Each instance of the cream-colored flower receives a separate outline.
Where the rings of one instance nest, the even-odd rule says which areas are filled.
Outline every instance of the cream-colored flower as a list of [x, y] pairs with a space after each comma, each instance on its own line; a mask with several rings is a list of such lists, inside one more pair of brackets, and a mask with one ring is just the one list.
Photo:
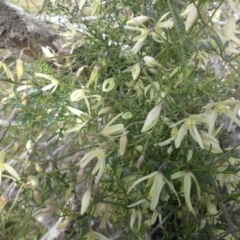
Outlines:
[[213, 215], [217, 215], [219, 213], [217, 209], [217, 205], [213, 203], [216, 201], [212, 202], [213, 199], [214, 201], [214, 198], [210, 195], [206, 193], [204, 195], [204, 200], [205, 200], [208, 213], [208, 214]]
[[185, 199], [185, 201], [189, 210], [195, 215], [197, 215], [196, 214], [192, 206], [191, 197], [190, 199], [191, 193], [191, 187], [192, 185], [191, 180], [193, 179], [195, 183], [197, 191], [197, 196], [199, 201], [201, 197], [201, 190], [197, 180], [195, 176], [192, 172], [188, 171], [180, 171], [171, 175], [171, 179], [178, 179], [182, 180], [183, 186], [183, 192]]
[[81, 118], [81, 119], [86, 121], [90, 120], [90, 116], [87, 114], [78, 109], [74, 108], [70, 106], [66, 106], [67, 109], [72, 113]]
[[81, 168], [85, 168], [94, 158], [97, 158], [98, 159], [97, 163], [91, 173], [94, 175], [98, 172], [98, 174], [95, 180], [96, 184], [99, 181], [103, 174], [105, 169], [106, 163], [106, 156], [105, 151], [101, 148], [96, 148], [85, 154], [85, 156], [80, 160], [79, 164]]
[[43, 46], [41, 47], [43, 52], [45, 56], [45, 57], [50, 58], [54, 58], [56, 54], [53, 49], [48, 46], [44, 47]]
[[159, 198], [162, 190], [165, 184], [165, 180], [163, 175], [161, 171], [160, 173], [159, 170], [154, 177], [154, 181], [151, 188], [150, 193], [151, 202], [150, 207], [151, 210], [155, 210], [156, 207], [159, 201]]
[[86, 85], [87, 89], [88, 88], [93, 84], [94, 84], [96, 90], [98, 80], [100, 75], [100, 67], [97, 65], [95, 65], [93, 71], [92, 71], [89, 79]]
[[166, 33], [162, 30], [165, 29], [170, 29], [174, 26], [174, 22], [171, 16], [168, 20], [162, 21], [171, 13], [169, 12], [168, 12], [164, 14], [160, 19], [155, 26], [155, 31], [151, 33], [152, 36], [154, 40], [158, 42], [162, 42], [164, 40], [161, 40], [166, 38]]
[[210, 134], [206, 132], [201, 131], [203, 132], [200, 133], [202, 141], [204, 148], [205, 149], [209, 151], [210, 149], [212, 153], [222, 153], [222, 149], [220, 147], [219, 142], [215, 137]]
[[195, 4], [191, 3], [185, 10], [181, 15], [182, 17], [186, 17], [187, 18], [185, 24], [185, 30], [188, 31], [191, 27], [195, 21], [198, 15], [198, 13], [197, 9], [195, 5], [196, 3]]
[[130, 219], [130, 226], [132, 229], [135, 222], [136, 218], [138, 218], [138, 230], [140, 229], [142, 220], [142, 213], [140, 209], [138, 208], [132, 208], [132, 211]]
[[70, 96], [70, 100], [74, 102], [74, 101], [78, 101], [85, 97], [85, 93], [86, 89], [82, 88], [84, 89], [77, 89], [73, 92], [72, 92]]
[[134, 55], [139, 52], [143, 45], [147, 37], [150, 33], [150, 32], [146, 27], [142, 28], [130, 26], [129, 25], [125, 25], [124, 28], [129, 30], [140, 31], [141, 33], [141, 34], [133, 38], [133, 41], [137, 41], [137, 42], [131, 50], [130, 52]]
[[102, 89], [103, 92], [109, 92], [114, 89], [115, 85], [115, 81], [114, 78], [111, 78], [107, 79], [103, 82]]
[[57, 88], [59, 83], [58, 80], [51, 76], [46, 74], [39, 73], [35, 73], [36, 77], [41, 77], [51, 81], [51, 83], [50, 84], [46, 86], [41, 89], [42, 91], [46, 91], [50, 89], [54, 89], [50, 92], [53, 93]]
[[152, 100], [158, 96], [159, 96], [160, 88], [160, 84], [157, 82], [152, 82], [152, 83], [145, 87], [144, 90], [144, 95], [146, 98], [150, 98], [150, 100]]
[[208, 119], [208, 115], [200, 114], [198, 115], [191, 115], [187, 118], [182, 120], [171, 126], [174, 127], [182, 123], [183, 123], [178, 132], [178, 135], [176, 139], [175, 140], [175, 146], [176, 148], [180, 147], [181, 143], [183, 139], [187, 134], [189, 132], [194, 141], [196, 141], [203, 150], [204, 148], [201, 136], [196, 126], [196, 125], [201, 124], [207, 124], [209, 120]]
[[[173, 142], [177, 139], [178, 135], [178, 129], [177, 127], [173, 127], [171, 131], [171, 137], [168, 139], [160, 143], [156, 143], [155, 146], [163, 146], [171, 144], [172, 140]], [[168, 150], [169, 153], [173, 150], [171, 146], [170, 146]]]
[[[134, 182], [132, 186], [129, 188], [128, 193], [137, 185], [141, 182], [147, 180], [148, 178], [148, 181], [145, 187], [151, 186], [150, 193], [149, 191], [150, 205], [150, 209], [154, 211], [159, 201], [160, 195], [162, 191], [165, 184], [167, 184], [169, 188], [176, 196], [180, 206], [180, 200], [176, 191], [172, 183], [169, 181], [167, 179], [163, 174], [161, 171], [155, 171], [148, 175], [141, 178]], [[136, 203], [129, 206], [135, 206], [139, 204], [145, 202], [141, 200]]]
[[141, 178], [134, 182], [132, 186], [129, 188], [127, 193], [128, 193], [137, 185], [141, 182], [147, 179], [153, 179], [154, 177], [157, 173], [157, 171], [153, 172], [152, 173]]
[[233, 122], [240, 126], [240, 121], [236, 116], [240, 108], [240, 101], [234, 100], [224, 100], [226, 101], [210, 103], [205, 106], [206, 112], [209, 116], [209, 128], [208, 133], [211, 134], [212, 134], [215, 126], [218, 115], [224, 114], [228, 119], [229, 117], [230, 121], [229, 128]]
[[90, 116], [90, 103], [89, 103], [87, 95], [86, 96], [87, 89], [83, 88], [82, 89], [78, 89], [73, 92], [72, 93], [70, 96], [70, 100], [74, 102], [77, 101], [79, 101], [83, 99], [84, 100], [86, 105], [88, 109], [88, 113]]
[[148, 29], [144, 29], [143, 31], [142, 29], [141, 35], [139, 35], [133, 39], [133, 41], [137, 41], [133, 48], [130, 50], [131, 54], [135, 55], [136, 54], [140, 51], [145, 41], [149, 34], [150, 33]]
[[77, 132], [84, 128], [88, 122], [89, 121], [85, 121], [83, 122], [79, 117], [76, 121], [75, 126], [72, 127], [67, 129], [65, 132], [66, 133]]

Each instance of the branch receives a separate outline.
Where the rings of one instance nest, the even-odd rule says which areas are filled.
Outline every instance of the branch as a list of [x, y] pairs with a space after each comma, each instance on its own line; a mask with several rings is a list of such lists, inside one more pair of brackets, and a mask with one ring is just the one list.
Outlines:
[[8, 130], [8, 129], [11, 125], [18, 115], [19, 111], [18, 109], [15, 109], [12, 114], [7, 123], [5, 128], [0, 132], [0, 144], [2, 140], [6, 134]]
[[146, 240], [151, 238], [158, 229], [162, 227], [162, 226], [168, 219], [172, 214], [174, 214], [179, 207], [178, 205], [177, 207], [172, 210], [158, 225], [151, 231], [149, 235], [146, 239]]

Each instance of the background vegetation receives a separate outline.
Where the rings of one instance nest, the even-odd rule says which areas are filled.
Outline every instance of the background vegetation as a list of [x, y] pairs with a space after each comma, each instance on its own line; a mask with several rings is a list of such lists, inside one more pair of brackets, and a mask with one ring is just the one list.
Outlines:
[[65, 47], [69, 49], [69, 55], [60, 56], [47, 46], [43, 46], [44, 57], [35, 61], [17, 55], [14, 68], [6, 60], [0, 63], [1, 79], [5, 86], [1, 90], [1, 125], [3, 130], [7, 118], [13, 112], [17, 112], [18, 116], [1, 142], [0, 163], [1, 190], [0, 205], [1, 210], [0, 239], [39, 239], [47, 233], [50, 240], [55, 234], [64, 239], [239, 239], [239, 171], [238, 128], [240, 121], [237, 116], [239, 111], [239, 62], [238, 2], [229, 1], [200, 1], [196, 2], [170, 1], [135, 1], [115, 0], [103, 2], [98, 0], [88, 1], [56, 1], [45, 1], [40, 13], [54, 16], [59, 14], [65, 19], [61, 29], [66, 41]]

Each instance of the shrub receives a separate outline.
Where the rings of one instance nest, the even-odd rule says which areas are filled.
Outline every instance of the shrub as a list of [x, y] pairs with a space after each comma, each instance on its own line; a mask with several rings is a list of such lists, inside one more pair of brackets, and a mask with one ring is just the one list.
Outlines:
[[[16, 125], [9, 128], [1, 153], [1, 169], [8, 172], [2, 184], [13, 200], [2, 211], [1, 233], [4, 238], [13, 234], [19, 239], [24, 236], [40, 236], [45, 230], [35, 223], [41, 220], [40, 214], [49, 216], [49, 211], [58, 218], [56, 229], [65, 232], [67, 239], [156, 239], [239, 239], [238, 233], [239, 171], [238, 143], [234, 138], [234, 132], [240, 124], [237, 114], [240, 106], [238, 98], [238, 47], [239, 41], [235, 15], [226, 16], [221, 9], [226, 8], [233, 12], [239, 5], [231, 1], [219, 2], [201, 1], [184, 4], [180, 1], [151, 2], [114, 0], [105, 2], [94, 0], [68, 6], [68, 2], [48, 1], [50, 11], [61, 10], [61, 14], [68, 18], [63, 34], [66, 39], [66, 46], [71, 48], [69, 56], [59, 56], [46, 46], [42, 46], [45, 58], [33, 62], [23, 59], [25, 74], [21, 75], [21, 65], [17, 65], [18, 79], [3, 62], [1, 66], [11, 84], [11, 91], [2, 101], [2, 113], [14, 108], [19, 112]], [[7, 203], [6, 193], [2, 190], [2, 207]], [[23, 226], [16, 220], [21, 218], [29, 223]]]

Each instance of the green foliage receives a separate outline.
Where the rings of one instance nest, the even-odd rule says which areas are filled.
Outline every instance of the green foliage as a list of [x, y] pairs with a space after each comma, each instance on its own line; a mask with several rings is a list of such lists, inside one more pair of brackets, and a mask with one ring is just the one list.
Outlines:
[[[9, 128], [1, 154], [6, 156], [5, 162], [1, 161], [0, 172], [8, 171], [2, 175], [2, 196], [1, 229], [2, 238], [7, 238], [11, 231], [14, 235], [13, 239], [21, 239], [25, 233], [28, 239], [35, 239], [46, 230], [36, 225], [40, 215], [58, 218], [57, 229], [66, 232], [67, 239], [141, 239], [239, 239], [239, 217], [235, 217], [239, 207], [239, 180], [240, 176], [238, 144], [233, 133], [240, 125], [240, 121], [236, 116], [240, 107], [238, 92], [239, 41], [235, 16], [225, 16], [221, 11], [227, 8], [233, 11], [240, 6], [232, 1], [221, 2], [201, 1], [184, 4], [179, 1], [152, 2], [115, 0], [107, 2], [92, 0], [69, 6], [69, 1], [45, 1], [52, 13], [59, 12], [68, 18], [63, 35], [67, 39], [64, 47], [69, 48], [69, 55], [59, 56], [46, 46], [42, 46], [45, 57], [34, 62], [23, 59], [24, 74], [17, 79], [13, 70], [1, 62], [1, 70], [11, 89], [11, 93], [4, 94], [1, 104], [1, 111], [6, 112], [14, 108], [18, 109], [19, 114], [15, 124]], [[32, 223], [25, 226], [17, 225], [17, 217]], [[5, 197], [7, 193], [12, 194], [8, 205]], [[16, 73], [21, 73], [21, 66], [17, 66]]]

